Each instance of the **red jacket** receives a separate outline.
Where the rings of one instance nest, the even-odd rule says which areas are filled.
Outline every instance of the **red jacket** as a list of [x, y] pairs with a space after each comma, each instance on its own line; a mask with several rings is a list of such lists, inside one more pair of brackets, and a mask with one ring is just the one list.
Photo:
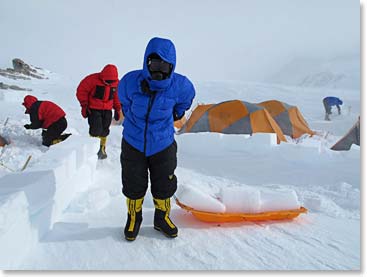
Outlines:
[[42, 128], [47, 129], [51, 125], [66, 115], [64, 111], [60, 107], [54, 103], [49, 101], [40, 101], [35, 97], [31, 95], [26, 95], [22, 104], [27, 108], [25, 113], [30, 114], [31, 125], [31, 129], [35, 129]]
[[[112, 110], [112, 107], [116, 111], [121, 111], [121, 105], [118, 98], [117, 88], [118, 86], [118, 75], [116, 66], [109, 64], [107, 64], [100, 73], [96, 73], [89, 75], [82, 80], [78, 86], [76, 95], [79, 102], [82, 107], [85, 106], [90, 109], [103, 110]], [[112, 81], [111, 83], [107, 83], [108, 79]]]

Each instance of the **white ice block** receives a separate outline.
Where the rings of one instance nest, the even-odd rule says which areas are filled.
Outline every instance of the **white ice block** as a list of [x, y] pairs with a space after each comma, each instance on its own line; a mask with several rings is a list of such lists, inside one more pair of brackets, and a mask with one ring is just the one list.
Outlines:
[[221, 189], [220, 193], [220, 197], [222, 201], [226, 208], [226, 213], [258, 213], [260, 210], [261, 201], [260, 196], [260, 190], [249, 187], [247, 188], [225, 188]]
[[220, 213], [225, 213], [225, 207], [220, 201], [209, 195], [194, 187], [185, 185], [180, 185], [175, 195], [182, 204], [186, 205], [195, 209], [199, 211], [211, 212]]
[[296, 192], [293, 190], [262, 190], [261, 193], [261, 212], [275, 211], [295, 209], [299, 209], [300, 205]]
[[297, 194], [292, 190], [279, 190], [261, 189], [245, 186], [246, 187], [226, 188], [221, 189], [220, 193], [220, 197], [222, 201], [226, 208], [226, 213], [256, 213], [274, 211], [287, 210], [292, 209], [296, 209], [300, 208], [300, 204], [298, 200]]

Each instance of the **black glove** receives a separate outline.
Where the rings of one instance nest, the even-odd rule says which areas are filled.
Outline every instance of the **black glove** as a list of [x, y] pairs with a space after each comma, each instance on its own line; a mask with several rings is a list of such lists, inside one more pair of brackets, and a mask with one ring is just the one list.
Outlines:
[[142, 91], [148, 94], [155, 94], [156, 92], [157, 91], [152, 91], [149, 86], [148, 82], [145, 79], [141, 81], [141, 85]]
[[120, 117], [120, 110], [114, 110], [114, 117], [115, 121], [119, 121]]
[[180, 116], [178, 116], [176, 112], [173, 112], [173, 115], [174, 121], [178, 121], [179, 120], [183, 117], [185, 113], [184, 113]]
[[24, 127], [26, 129], [31, 129], [31, 125], [29, 124], [25, 124]]

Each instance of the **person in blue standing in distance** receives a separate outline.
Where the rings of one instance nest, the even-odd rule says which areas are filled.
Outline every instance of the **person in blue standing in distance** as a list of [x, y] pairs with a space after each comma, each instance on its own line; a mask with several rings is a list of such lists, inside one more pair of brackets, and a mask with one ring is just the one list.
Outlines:
[[145, 51], [143, 69], [129, 72], [119, 82], [118, 91], [123, 113], [125, 117], [123, 124], [123, 134], [120, 157], [122, 177], [122, 192], [126, 196], [128, 212], [124, 235], [126, 240], [132, 241], [136, 239], [142, 222], [142, 208], [144, 197], [148, 188], [148, 174], [151, 182], [151, 191], [155, 207], [154, 220], [154, 228], [168, 237], [173, 238], [177, 236], [178, 230], [170, 218], [170, 200], [177, 188], [177, 179], [174, 173], [177, 165], [177, 146], [174, 136], [174, 121], [181, 119], [190, 107], [195, 96], [195, 90], [193, 85], [187, 77], [174, 72], [176, 65], [176, 51], [173, 42], [167, 39], [154, 37], [150, 40]]
[[330, 96], [323, 98], [323, 103], [325, 110], [325, 120], [330, 121], [330, 117], [329, 116], [331, 113], [332, 106], [336, 106], [338, 111], [339, 116], [341, 114], [341, 110], [340, 105], [344, 104], [342, 103], [344, 102], [340, 99], [336, 97]]

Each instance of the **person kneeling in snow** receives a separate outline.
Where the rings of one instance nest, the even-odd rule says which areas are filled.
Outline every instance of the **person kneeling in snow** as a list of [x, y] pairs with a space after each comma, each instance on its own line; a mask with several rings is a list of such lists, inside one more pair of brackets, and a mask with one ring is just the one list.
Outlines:
[[174, 72], [176, 61], [176, 53], [174, 45], [169, 39], [152, 38], [147, 46], [144, 58], [143, 69], [129, 72], [121, 80], [119, 84], [119, 98], [122, 105], [122, 110], [125, 117], [121, 150], [122, 183], [123, 187], [122, 192], [127, 198], [128, 215], [124, 233], [126, 240], [133, 241], [137, 237], [142, 220], [142, 210], [143, 200], [148, 187], [148, 170], [151, 183], [151, 190], [155, 207], [154, 222], [154, 228], [169, 237], [173, 238], [177, 236], [178, 230], [169, 217], [170, 211], [170, 200], [177, 188], [177, 179], [174, 174], [177, 164], [177, 145], [174, 139], [174, 121], [182, 118], [191, 105], [195, 94], [194, 86], [186, 77]]
[[329, 115], [331, 114], [331, 110], [332, 106], [336, 106], [338, 111], [339, 116], [341, 114], [341, 110], [340, 105], [344, 104], [342, 103], [344, 102], [340, 99], [336, 97], [328, 96], [330, 97], [326, 97], [323, 99], [323, 103], [325, 110], [325, 120], [330, 121], [330, 119]]
[[62, 135], [62, 133], [67, 127], [67, 121], [65, 117], [65, 112], [59, 106], [54, 103], [50, 101], [40, 101], [35, 97], [31, 95], [27, 95], [24, 99], [23, 105], [24, 105], [26, 109], [25, 114], [29, 114], [30, 118], [31, 124], [26, 124], [23, 126], [27, 129], [36, 129], [43, 128], [42, 135], [42, 144], [49, 147], [49, 146], [60, 142], [67, 138], [71, 134], [66, 134]]
[[100, 148], [97, 154], [99, 159], [103, 159], [107, 158], [106, 149], [107, 136], [109, 135], [109, 129], [112, 119], [112, 107], [114, 110], [114, 118], [117, 122], [120, 119], [121, 105], [118, 99], [117, 91], [118, 81], [118, 73], [115, 65], [107, 64], [100, 73], [96, 73], [89, 75], [82, 80], [78, 86], [76, 95], [82, 109], [81, 113], [84, 118], [88, 118], [89, 130], [90, 136], [100, 138]]

